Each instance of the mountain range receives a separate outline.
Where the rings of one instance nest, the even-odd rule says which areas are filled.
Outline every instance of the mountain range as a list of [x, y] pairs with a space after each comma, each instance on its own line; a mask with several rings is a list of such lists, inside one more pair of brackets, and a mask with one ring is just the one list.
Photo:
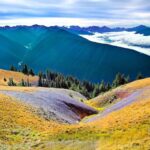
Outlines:
[[[8, 69], [12, 64], [16, 66], [19, 64], [27, 64], [34, 69], [36, 73], [40, 71], [44, 71], [48, 69], [62, 73], [66, 75], [72, 75], [82, 80], [87, 80], [93, 82], [99, 82], [102, 80], [112, 82], [115, 75], [119, 72], [129, 75], [133, 79], [140, 72], [145, 76], [150, 76], [150, 60], [149, 56], [140, 53], [132, 50], [118, 47], [112, 46], [105, 44], [95, 43], [81, 37], [66, 30], [61, 27], [53, 26], [55, 27], [48, 27], [35, 25], [33, 26], [0, 27], [0, 53], [1, 51], [0, 60], [0, 68]], [[105, 26], [104, 31], [108, 30]]]
[[77, 34], [87, 34], [89, 35], [95, 33], [95, 32], [100, 33], [113, 32], [128, 31], [135, 31], [137, 33], [143, 34], [148, 36], [149, 34], [150, 36], [150, 27], [144, 26], [145, 25], [140, 25], [135, 27], [129, 28], [118, 27], [112, 28], [105, 26], [100, 27], [98, 26], [82, 27], [78, 26], [62, 27], [64, 29], [70, 32]]

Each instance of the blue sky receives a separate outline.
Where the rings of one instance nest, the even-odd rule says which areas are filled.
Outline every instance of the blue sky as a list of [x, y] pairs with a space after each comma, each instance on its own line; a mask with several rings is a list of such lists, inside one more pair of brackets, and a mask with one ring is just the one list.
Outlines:
[[133, 26], [143, 24], [150, 26], [150, 0], [0, 0], [0, 25], [13, 25], [24, 24], [28, 25], [35, 24], [41, 24], [49, 26], [50, 25], [79, 25], [83, 26], [96, 25], [103, 26], [101, 25], [116, 26]]

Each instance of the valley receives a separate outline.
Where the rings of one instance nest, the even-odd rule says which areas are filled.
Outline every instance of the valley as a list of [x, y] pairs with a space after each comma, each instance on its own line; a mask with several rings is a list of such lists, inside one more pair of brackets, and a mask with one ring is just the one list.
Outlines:
[[[106, 27], [100, 28], [95, 27], [83, 28], [69, 28], [55, 26], [50, 27], [34, 25], [32, 26], [0, 27], [0, 96], [0, 149], [5, 150], [70, 150], [148, 150], [150, 147], [150, 135], [149, 131], [150, 123], [150, 59], [148, 55], [126, 48], [119, 47], [105, 43], [103, 44], [90, 41], [78, 35], [81, 33], [87, 36], [93, 36], [91, 30], [99, 30], [100, 33], [107, 34], [114, 30], [119, 33], [119, 31], [126, 30], [121, 28], [111, 29]], [[128, 32], [133, 31], [147, 33], [147, 28], [140, 26], [128, 30]]]
[[149, 0], [0, 0], [0, 150], [150, 150], [150, 5]]
[[[129, 149], [127, 150], [147, 149], [150, 147], [149, 142], [150, 141], [149, 137], [150, 113], [149, 109], [150, 103], [150, 78], [145, 78], [120, 86], [102, 94], [88, 101], [86, 97], [77, 92], [71, 91], [71, 90], [51, 88], [37, 87], [33, 84], [33, 87], [9, 86], [3, 83], [5, 82], [0, 79], [0, 116], [1, 120], [0, 125], [0, 149], [35, 149], [39, 150], [41, 149], [46, 150], [51, 149], [58, 150], [62, 149], [69, 150], [73, 149], [78, 150], [82, 149], [89, 150], [97, 149], [98, 150], [108, 150]], [[15, 81], [20, 80], [27, 77], [21, 73], [1, 70], [1, 77], [2, 79], [4, 74], [7, 77], [13, 77]], [[35, 75], [30, 81], [34, 83], [37, 79]]]

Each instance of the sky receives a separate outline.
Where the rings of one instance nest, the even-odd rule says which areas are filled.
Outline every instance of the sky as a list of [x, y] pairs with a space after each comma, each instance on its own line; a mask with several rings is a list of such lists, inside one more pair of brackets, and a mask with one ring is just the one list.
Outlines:
[[136, 26], [141, 24], [145, 25], [150, 26], [150, 0], [0, 0], [0, 26], [9, 25], [11, 26], [16, 25], [26, 25], [39, 24], [49, 26], [54, 25], [58, 25], [62, 26], [63, 25], [67, 26], [72, 25], [88, 26], [95, 25], [102, 26], [106, 25], [111, 27], [112, 26]]

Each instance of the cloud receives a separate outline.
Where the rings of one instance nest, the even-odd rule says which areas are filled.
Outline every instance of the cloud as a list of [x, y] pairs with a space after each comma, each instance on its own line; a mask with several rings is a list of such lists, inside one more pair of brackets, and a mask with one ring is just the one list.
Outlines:
[[150, 56], [150, 36], [145, 36], [141, 34], [137, 34], [134, 32], [130, 32], [125, 31], [121, 32], [114, 32], [106, 33], [100, 34], [102, 33], [96, 33], [93, 35], [83, 35], [81, 36], [91, 41], [95, 41], [93, 42], [108, 44], [121, 47], [128, 48], [145, 54]]
[[44, 17], [49, 17], [49, 18], [53, 17], [74, 18], [87, 19], [91, 19], [103, 21], [104, 19], [109, 21], [110, 22], [112, 21], [114, 25], [117, 22], [121, 22], [125, 20], [126, 20], [130, 21], [132, 25], [133, 24], [138, 21], [143, 24], [146, 22], [149, 26], [148, 20], [150, 20], [150, 4], [148, 0], [18, 0], [0, 0], [0, 16], [1, 20], [4, 19], [9, 19], [26, 18], [37, 17], [35, 18], [41, 17], [46, 18]]
[[[86, 18], [80, 18], [62, 17], [32, 17], [31, 14], [26, 14], [26, 17], [22, 18], [22, 14], [20, 14], [20, 18], [17, 17], [16, 19], [12, 18], [11, 19], [6, 17], [5, 18], [0, 20], [0, 26], [4, 26], [9, 25], [9, 26], [24, 25], [32, 25], [36, 24], [48, 26], [52, 26], [56, 25], [63, 26], [78, 25], [83, 27], [88, 26], [96, 25], [97, 26], [102, 26], [106, 25], [110, 27], [114, 26], [114, 27], [118, 26], [123, 27], [126, 25], [127, 26], [131, 26], [140, 25], [139, 20], [135, 20], [131, 22], [132, 21], [126, 20], [122, 20], [122, 21], [115, 19], [108, 19], [110, 20], [103, 18], [104, 19], [100, 19], [90, 18], [92, 19]], [[147, 21], [143, 21], [142, 24], [149, 25], [149, 20], [145, 20]], [[18, 14], [16, 14], [14, 13], [12, 17], [16, 17], [14, 16]], [[11, 13], [10, 16], [12, 15]]]

